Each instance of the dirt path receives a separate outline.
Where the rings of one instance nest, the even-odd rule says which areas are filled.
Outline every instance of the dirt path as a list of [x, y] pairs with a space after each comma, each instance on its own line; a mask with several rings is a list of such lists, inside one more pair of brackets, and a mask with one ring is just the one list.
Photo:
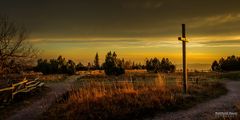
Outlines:
[[71, 89], [72, 84], [76, 81], [79, 76], [75, 75], [69, 77], [65, 80], [63, 82], [51, 83], [46, 84], [46, 86], [51, 88], [51, 91], [48, 93], [42, 98], [35, 102], [29, 106], [28, 106], [17, 112], [12, 116], [11, 116], [6, 120], [33, 120], [38, 118], [43, 112], [49, 108], [52, 103], [60, 96], [66, 92]]
[[180, 110], [180, 111], [163, 114], [156, 115], [154, 118], [146, 119], [149, 120], [208, 120], [215, 119], [215, 112], [235, 112], [233, 108], [234, 103], [235, 103], [240, 100], [240, 81], [226, 81], [226, 86], [228, 90], [228, 92], [227, 94], [216, 99], [211, 100], [207, 102], [199, 104], [189, 109], [185, 110]]

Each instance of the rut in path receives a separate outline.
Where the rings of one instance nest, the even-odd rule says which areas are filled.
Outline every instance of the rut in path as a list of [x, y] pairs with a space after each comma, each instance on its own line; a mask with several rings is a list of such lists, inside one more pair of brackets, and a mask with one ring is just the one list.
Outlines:
[[51, 91], [46, 95], [42, 98], [37, 101], [36, 101], [32, 104], [31, 105], [26, 107], [21, 110], [16, 112], [14, 115], [10, 116], [7, 120], [33, 120], [38, 119], [38, 117], [50, 107], [50, 106], [57, 98], [65, 93], [70, 90], [72, 85], [74, 81], [76, 81], [79, 76], [74, 75], [69, 77], [65, 80], [63, 82], [51, 83], [46, 85], [51, 88]]
[[240, 101], [240, 81], [225, 81], [227, 90], [228, 88], [228, 93], [216, 99], [214, 99], [204, 103], [201, 103], [191, 108], [186, 110], [182, 110], [174, 112], [163, 114], [159, 114], [151, 118], [145, 119], [148, 120], [210, 120], [215, 119], [215, 112], [235, 112], [234, 109], [234, 104], [238, 101]]

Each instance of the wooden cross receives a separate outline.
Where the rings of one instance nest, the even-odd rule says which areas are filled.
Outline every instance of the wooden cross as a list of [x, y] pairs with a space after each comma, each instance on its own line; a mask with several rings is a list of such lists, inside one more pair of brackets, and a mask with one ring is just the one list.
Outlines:
[[186, 94], [187, 92], [187, 71], [186, 56], [186, 42], [188, 42], [188, 40], [186, 38], [185, 24], [182, 24], [182, 37], [178, 37], [178, 40], [182, 41], [182, 60], [183, 64], [182, 62], [183, 66], [183, 85], [182, 83], [183, 87], [183, 94]]

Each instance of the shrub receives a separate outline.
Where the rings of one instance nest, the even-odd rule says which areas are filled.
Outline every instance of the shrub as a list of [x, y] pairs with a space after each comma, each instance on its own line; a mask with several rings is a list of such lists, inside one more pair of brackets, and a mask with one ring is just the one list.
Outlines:
[[76, 66], [76, 70], [78, 71], [83, 70], [88, 70], [88, 68], [81, 63], [80, 61]]

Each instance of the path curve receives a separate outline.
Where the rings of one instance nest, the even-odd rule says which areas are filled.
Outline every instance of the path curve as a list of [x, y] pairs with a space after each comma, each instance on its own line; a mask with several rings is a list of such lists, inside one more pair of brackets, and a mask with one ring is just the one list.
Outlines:
[[46, 84], [46, 86], [51, 88], [51, 91], [48, 93], [42, 98], [35, 102], [29, 106], [28, 106], [17, 112], [12, 116], [6, 119], [9, 120], [33, 120], [38, 119], [39, 116], [48, 109], [53, 102], [60, 96], [67, 92], [67, 91], [71, 90], [72, 84], [81, 76], [77, 75], [74, 75], [69, 77], [65, 80], [63, 82], [51, 83]]
[[174, 112], [171, 112], [163, 114], [159, 114], [153, 117], [154, 118], [146, 119], [147, 120], [208, 120], [215, 119], [215, 112], [235, 112], [234, 109], [234, 104], [238, 101], [240, 101], [240, 81], [225, 81], [227, 90], [228, 88], [228, 93], [216, 99], [211, 100], [207, 102], [201, 103], [191, 108], [186, 110], [182, 110]]

